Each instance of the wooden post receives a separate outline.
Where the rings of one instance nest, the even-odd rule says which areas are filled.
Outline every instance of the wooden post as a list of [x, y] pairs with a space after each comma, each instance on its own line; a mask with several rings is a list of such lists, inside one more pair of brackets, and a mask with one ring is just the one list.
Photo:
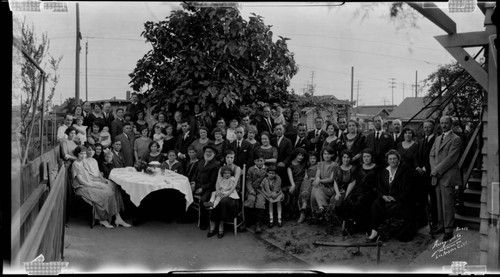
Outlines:
[[[499, 177], [498, 136], [499, 138], [498, 113], [498, 107], [499, 101], [498, 97], [497, 74], [497, 67], [492, 58], [496, 50], [489, 46], [487, 59], [488, 75], [488, 94], [487, 99], [488, 109], [487, 118], [488, 122], [487, 127], [487, 132], [488, 136], [487, 143], [487, 180], [489, 196], [488, 201], [488, 208], [490, 215], [490, 219], [488, 239], [488, 260], [487, 265], [488, 269], [499, 271], [500, 266], [499, 241], [499, 224], [498, 222], [500, 214], [498, 201], [500, 201], [498, 193]], [[489, 8], [486, 12], [486, 21], [485, 19], [486, 30], [497, 33], [495, 25], [491, 24], [486, 25], [491, 19], [493, 9]]]
[[80, 84], [79, 83], [79, 73], [80, 61], [79, 57], [80, 53], [80, 37], [81, 39], [80, 31], [79, 10], [79, 3], [76, 3], [76, 45], [75, 66], [75, 103], [79, 104], [80, 99], [79, 88]]
[[[14, 226], [20, 226], [20, 217], [13, 217], [19, 210], [21, 206], [21, 168], [22, 170], [21, 162], [21, 145], [17, 138], [18, 133], [17, 128], [21, 123], [21, 118], [20, 111], [16, 109], [12, 109], [11, 146], [11, 216], [11, 239], [14, 238], [14, 235], [20, 233], [21, 229], [15, 229]], [[14, 266], [14, 260], [20, 249], [20, 237], [18, 236], [16, 240], [12, 240], [11, 251], [11, 259], [10, 257], [11, 266]]]
[[45, 142], [44, 135], [44, 127], [45, 121], [44, 123], [45, 104], [45, 89], [46, 77], [43, 73], [41, 77], [42, 79], [42, 102], [41, 100], [42, 105], [40, 123], [40, 155], [43, 155], [44, 153], [44, 140]]

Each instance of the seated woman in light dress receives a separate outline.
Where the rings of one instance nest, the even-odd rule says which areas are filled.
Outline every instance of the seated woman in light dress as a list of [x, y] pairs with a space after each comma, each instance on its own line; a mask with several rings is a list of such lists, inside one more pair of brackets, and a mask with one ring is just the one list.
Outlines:
[[121, 217], [119, 213], [124, 207], [120, 192], [114, 183], [104, 178], [99, 171], [97, 163], [94, 158], [87, 158], [89, 152], [93, 157], [93, 150], [87, 152], [87, 148], [83, 146], [79, 146], [75, 149], [74, 154], [78, 159], [72, 163], [72, 168], [73, 186], [76, 194], [80, 196], [87, 202], [93, 206], [94, 219], [99, 220], [100, 225], [106, 228], [114, 228], [110, 223], [114, 215], [116, 226], [131, 227]]

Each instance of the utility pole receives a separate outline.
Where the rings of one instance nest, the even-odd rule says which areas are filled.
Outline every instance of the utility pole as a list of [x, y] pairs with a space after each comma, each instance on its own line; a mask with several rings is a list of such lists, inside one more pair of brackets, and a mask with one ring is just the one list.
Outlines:
[[389, 78], [390, 80], [390, 86], [389, 86], [392, 90], [392, 106], [394, 106], [394, 89], [396, 85], [395, 86], [396, 81], [395, 83], [395, 78]]
[[80, 50], [80, 42], [81, 36], [80, 31], [79, 10], [79, 3], [76, 3], [76, 50], [75, 71], [75, 97], [76, 105], [79, 105], [80, 98], [79, 89], [79, 70], [80, 62], [79, 58]]
[[314, 80], [314, 75], [315, 71], [312, 71], [311, 74], [311, 84], [310, 86], [311, 96], [315, 95], [314, 94], [315, 89]]
[[357, 80], [357, 93], [356, 108], [356, 112], [358, 115], [359, 111], [359, 94], [360, 84], [360, 80]]
[[415, 97], [418, 97], [418, 71], [416, 71], [415, 80]]
[[403, 87], [403, 101], [405, 98], [405, 83], [404, 82], [402, 83]]
[[354, 68], [352, 65], [351, 70], [351, 103], [353, 103], [353, 97], [354, 81]]
[[85, 64], [85, 79], [86, 95], [86, 101], [88, 101], [88, 79], [87, 64], [88, 48], [88, 39], [86, 42], [86, 47]]

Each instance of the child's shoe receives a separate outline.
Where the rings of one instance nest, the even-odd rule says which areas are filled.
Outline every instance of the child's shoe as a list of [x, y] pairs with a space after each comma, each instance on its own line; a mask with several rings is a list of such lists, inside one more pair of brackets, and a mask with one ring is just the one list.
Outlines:
[[280, 221], [278, 221], [278, 227], [282, 227], [282, 222]]
[[268, 227], [271, 228], [272, 228], [274, 224], [273, 225], [273, 221], [270, 221]]

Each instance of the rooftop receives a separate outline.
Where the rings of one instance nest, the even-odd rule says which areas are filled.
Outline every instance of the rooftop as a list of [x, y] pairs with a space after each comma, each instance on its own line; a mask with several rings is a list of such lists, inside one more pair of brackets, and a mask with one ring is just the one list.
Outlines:
[[355, 106], [354, 111], [359, 114], [370, 115], [377, 115], [379, 114], [385, 109], [389, 115], [392, 112], [396, 106], [388, 105], [368, 105], [366, 106], [362, 106], [356, 107]]
[[[407, 121], [420, 111], [427, 103], [424, 97], [406, 97], [403, 101], [399, 106], [395, 107], [393, 111], [389, 114], [388, 119], [399, 119], [403, 121]], [[427, 108], [427, 109], [418, 114], [419, 115], [413, 119], [415, 120], [423, 120], [429, 115], [433, 108]]]

